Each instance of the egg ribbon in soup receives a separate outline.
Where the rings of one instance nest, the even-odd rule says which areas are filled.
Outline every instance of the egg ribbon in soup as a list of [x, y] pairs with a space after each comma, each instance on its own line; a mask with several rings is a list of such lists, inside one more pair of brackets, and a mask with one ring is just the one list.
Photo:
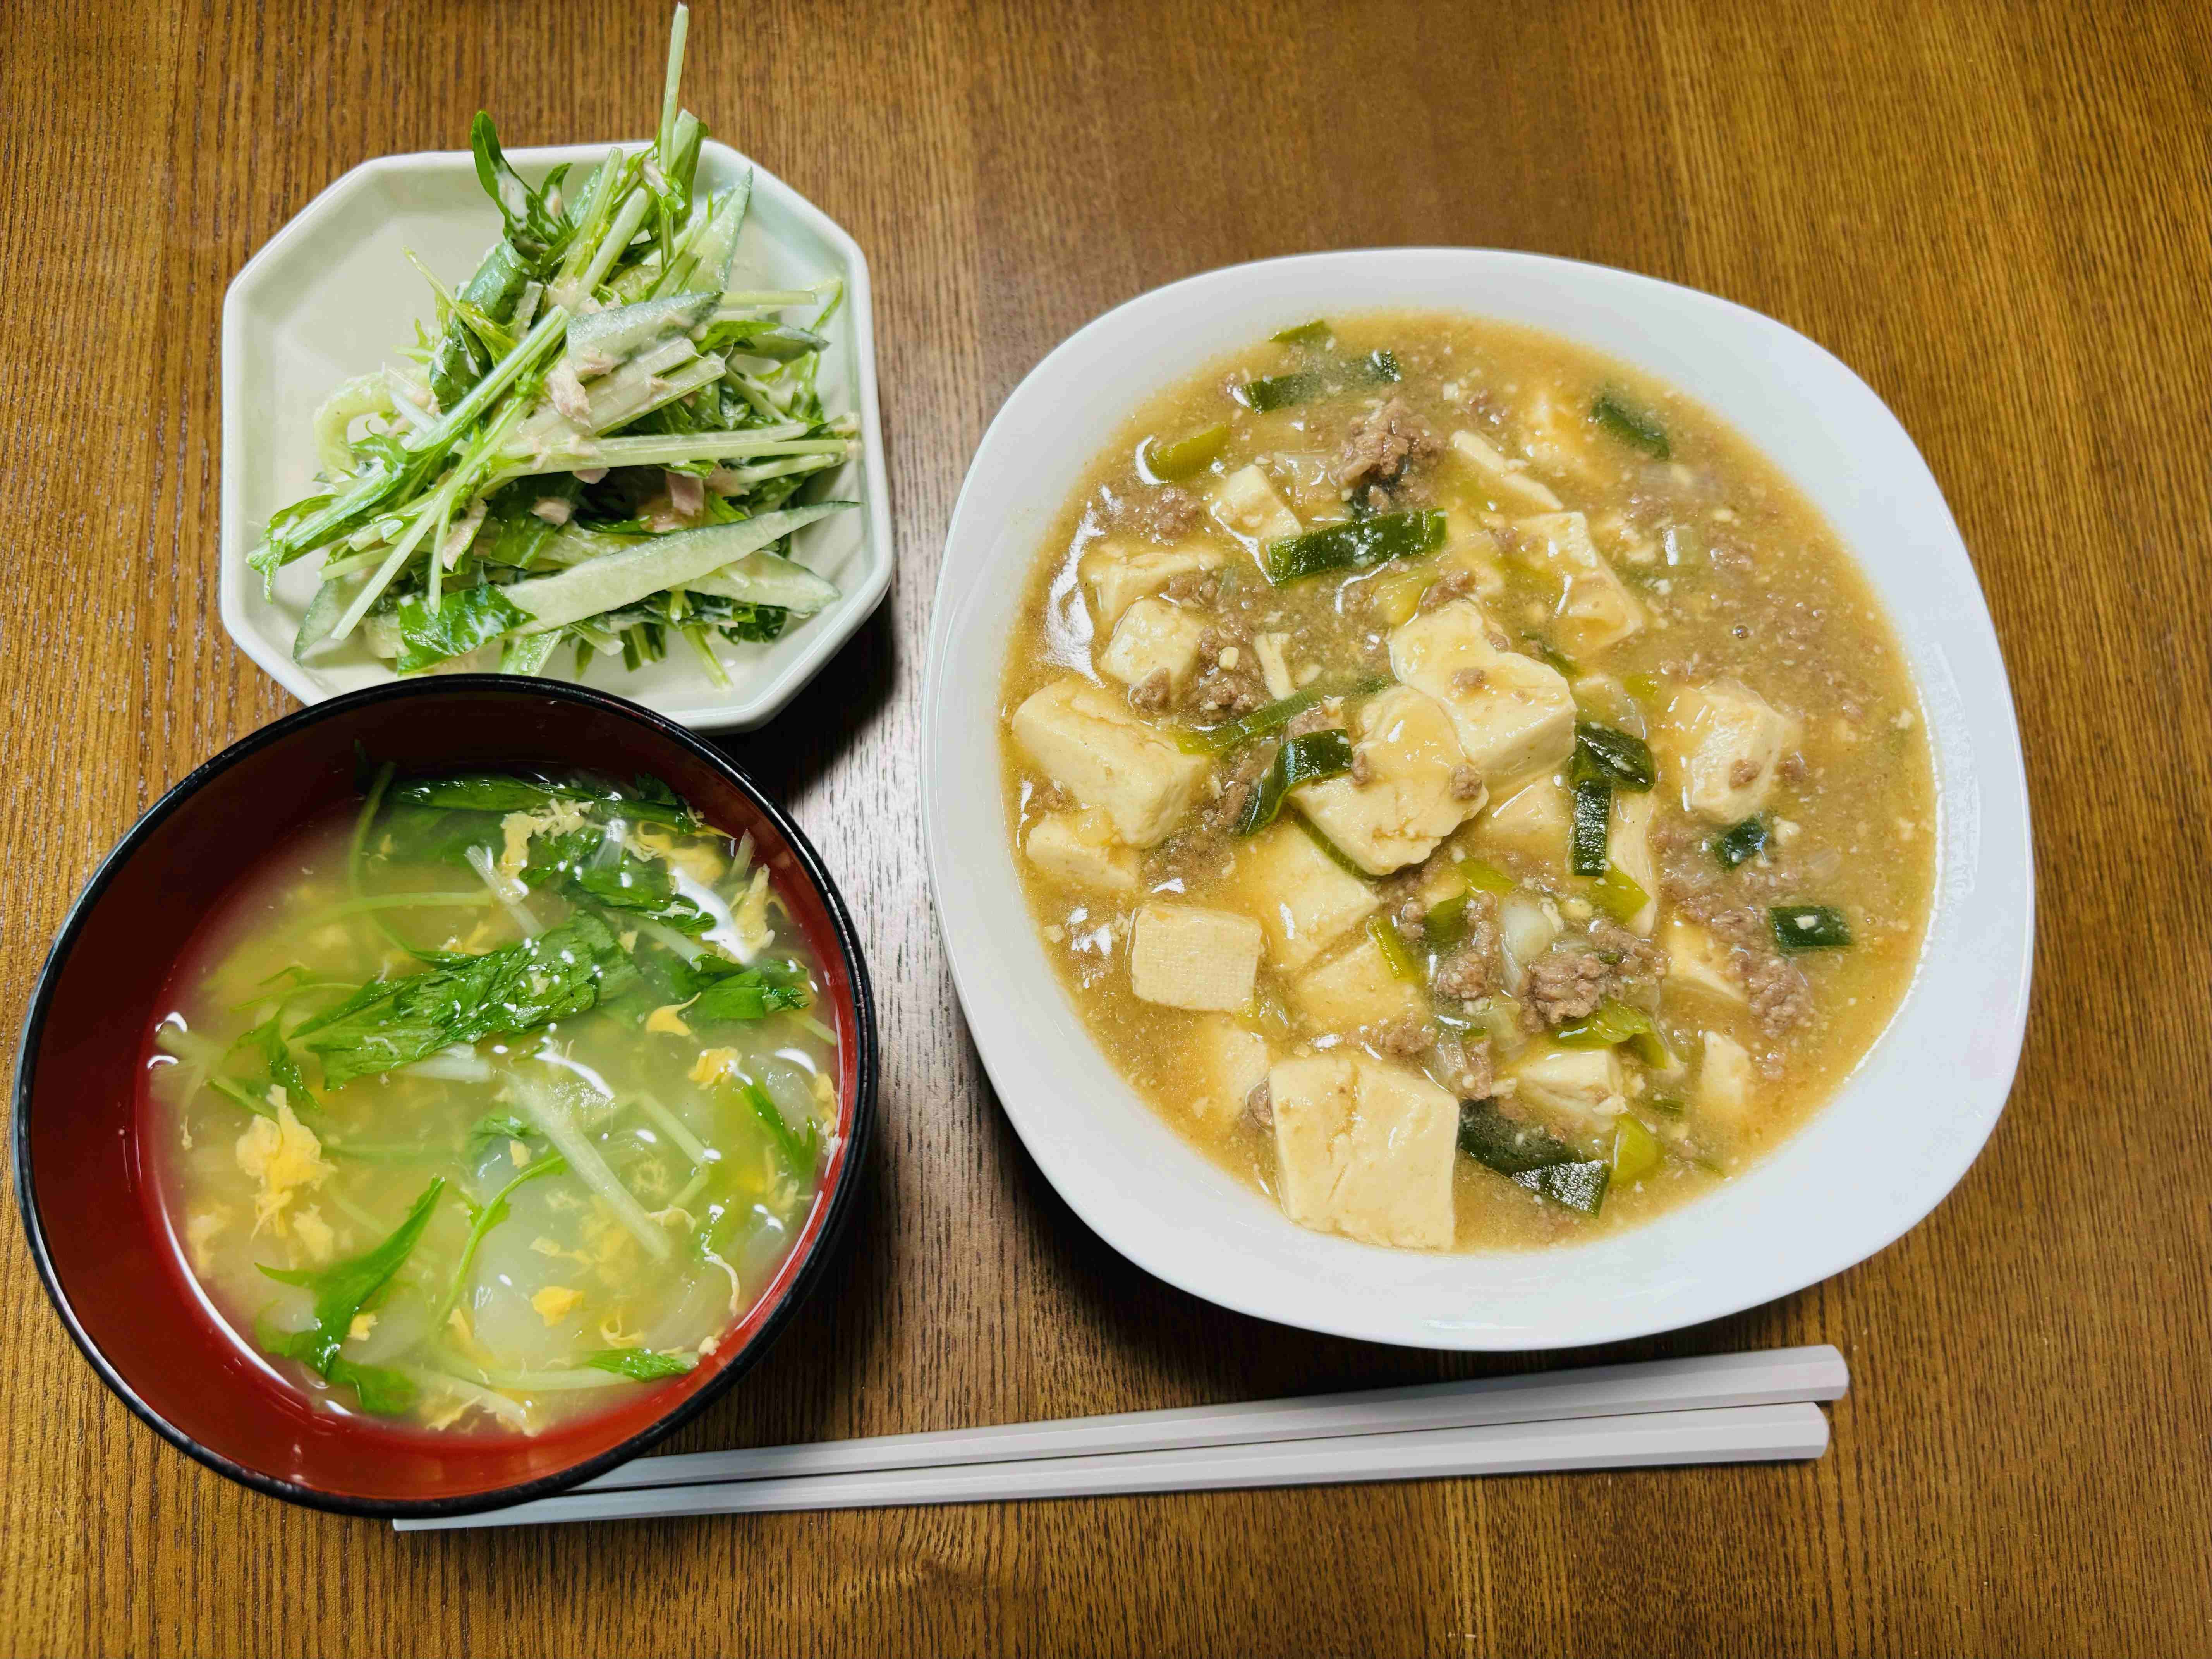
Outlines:
[[1402, 313], [1310, 322], [1195, 372], [1141, 409], [1092, 465], [1041, 557], [1004, 670], [1006, 811], [1034, 918], [1062, 983], [1105, 1054], [1192, 1143], [1274, 1198], [1291, 1221], [1376, 1244], [1434, 1249], [1540, 1245], [1642, 1220], [1723, 1180], [1786, 1136], [1865, 1053], [1911, 978], [1933, 884], [1936, 792], [1913, 688], [1891, 630], [1834, 533], [1754, 447], [1677, 392], [1569, 342], [1471, 317]]
[[167, 1152], [164, 1196], [192, 1273], [283, 1375], [326, 1407], [407, 1419], [431, 1429], [539, 1430], [690, 1370], [773, 1280], [812, 1206], [837, 1120], [836, 1033], [812, 1015], [820, 968], [745, 840], [710, 828], [661, 783], [496, 772], [392, 781], [386, 768], [359, 807], [310, 829], [270, 858], [211, 921], [181, 965], [148, 1066]]

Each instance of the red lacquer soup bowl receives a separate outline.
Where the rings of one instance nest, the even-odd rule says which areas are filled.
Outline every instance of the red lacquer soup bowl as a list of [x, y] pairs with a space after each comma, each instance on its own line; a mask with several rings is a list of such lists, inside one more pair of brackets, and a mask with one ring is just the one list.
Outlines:
[[[821, 861], [793, 823], [720, 753], [681, 727], [617, 697], [565, 684], [495, 676], [459, 676], [377, 687], [290, 715], [235, 744], [185, 779], [148, 812], [100, 866], [69, 915], [35, 988], [18, 1056], [14, 1115], [15, 1182], [30, 1245], [46, 1286], [70, 1334], [106, 1382], [161, 1437], [213, 1468], [265, 1492], [320, 1508], [379, 1515], [451, 1514], [534, 1498], [586, 1480], [640, 1452], [702, 1410], [755, 1362], [823, 1276], [830, 1249], [852, 1206], [873, 1119], [877, 1044], [870, 987], [850, 916]], [[168, 1229], [142, 1126], [143, 1048], [167, 977], [201, 923], [286, 836], [357, 795], [357, 751], [395, 763], [401, 772], [517, 765], [660, 777], [722, 830], [750, 833], [776, 890], [811, 945], [826, 985], [816, 1012], [838, 1036], [838, 1129], [815, 1200], [787, 1260], [757, 1303], [695, 1369], [605, 1413], [558, 1425], [540, 1436], [443, 1435], [319, 1410], [247, 1358], [206, 1309]]]

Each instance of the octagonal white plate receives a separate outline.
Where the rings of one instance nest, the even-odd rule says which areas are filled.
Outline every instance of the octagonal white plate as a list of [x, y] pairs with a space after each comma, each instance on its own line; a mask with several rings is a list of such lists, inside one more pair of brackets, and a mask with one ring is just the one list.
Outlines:
[[[1863, 1260], [1923, 1218], [1964, 1174], [2000, 1115], [2017, 1063], [2027, 1002], [2033, 932], [2032, 857], [2024, 772], [2005, 672], [1980, 589], [1936, 481], [1900, 424], [1863, 382], [1810, 339], [1723, 300], [1620, 271], [1533, 255], [1455, 248], [1317, 253], [1218, 270], [1146, 294], [1091, 323], [1050, 354], [1008, 398], [977, 450], [949, 529], [926, 667], [923, 772], [928, 859], [940, 923], [963, 1007], [1000, 1102], [1031, 1155], [1077, 1214], [1128, 1258], [1175, 1285], [1238, 1311], [1341, 1335], [1439, 1349], [1522, 1349], [1606, 1342], [1689, 1325], [1792, 1292]], [[1628, 361], [1681, 389], [1754, 438], [1838, 529], [1884, 599], [1917, 678], [1941, 788], [1938, 883], [1930, 927], [1913, 983], [1893, 1023], [1832, 1103], [1790, 1141], [1744, 1176], [1642, 1228], [1534, 1254], [1437, 1255], [1382, 1249], [1292, 1226], [1270, 1202], [1193, 1151], [1108, 1066], [1066, 997], [1030, 925], [1003, 820], [998, 739], [1002, 655], [1042, 534], [1091, 459], [1139, 402], [1206, 359], [1315, 316], [1393, 306], [1460, 310], [1542, 328]]]
[[[386, 363], [433, 308], [427, 285], [404, 258], [408, 250], [455, 287], [465, 281], [497, 233], [497, 219], [465, 151], [379, 157], [345, 173], [271, 237], [233, 280], [223, 307], [220, 611], [226, 629], [257, 663], [307, 703], [394, 677], [356, 641], [304, 665], [293, 661], [290, 644], [317, 582], [312, 557], [282, 571], [272, 603], [247, 562], [270, 512], [308, 492], [316, 467], [310, 418], [337, 383]], [[754, 188], [732, 273], [736, 285], [786, 289], [840, 275], [847, 294], [831, 328], [818, 382], [828, 413], [858, 416], [861, 453], [817, 489], [862, 505], [799, 532], [795, 556], [840, 586], [842, 598], [770, 645], [717, 645], [732, 684], [716, 689], [687, 651], [630, 674], [602, 658], [588, 672], [589, 681], [696, 728], [755, 727], [776, 714], [874, 610], [889, 588], [892, 553], [889, 500], [877, 398], [870, 280], [866, 258], [848, 234], [788, 185], [723, 143], [707, 142], [699, 161], [699, 187], [720, 191], [751, 170]], [[562, 161], [584, 170], [610, 148], [598, 144], [508, 151], [510, 162], [533, 181]]]

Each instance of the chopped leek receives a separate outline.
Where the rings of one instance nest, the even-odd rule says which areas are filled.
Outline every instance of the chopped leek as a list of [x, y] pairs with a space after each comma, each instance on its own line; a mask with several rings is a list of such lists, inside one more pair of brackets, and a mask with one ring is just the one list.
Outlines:
[[1144, 470], [1163, 482], [1179, 483], [1197, 475], [1212, 464], [1227, 444], [1231, 433], [1226, 423], [1215, 423], [1169, 441], [1149, 437], [1139, 449], [1139, 459]]
[[1828, 906], [1797, 905], [1771, 907], [1769, 912], [1771, 932], [1779, 948], [1789, 952], [1848, 947], [1854, 942], [1848, 921], [1840, 909]]
[[1770, 831], [1762, 818], [1753, 817], [1740, 822], [1726, 830], [1711, 843], [1714, 856], [1723, 869], [1733, 870], [1765, 850], [1769, 843]]
[[1645, 1009], [1609, 1000], [1590, 1014], [1561, 1024], [1553, 1035], [1561, 1045], [1571, 1048], [1604, 1048], [1626, 1043], [1639, 1060], [1657, 1070], [1670, 1067], [1673, 1059], [1650, 1014]]
[[1442, 546], [1446, 538], [1445, 514], [1438, 510], [1375, 514], [1269, 541], [1265, 550], [1265, 567], [1269, 581], [1277, 586], [1334, 569], [1362, 568], [1392, 560], [1428, 553]]
[[1543, 1129], [1509, 1117], [1489, 1101], [1462, 1102], [1459, 1133], [1459, 1147], [1479, 1163], [1534, 1193], [1594, 1218], [1601, 1209], [1611, 1173], [1607, 1160], [1586, 1158]]
[[1658, 1142], [1649, 1128], [1632, 1115], [1624, 1113], [1617, 1121], [1611, 1158], [1611, 1182], [1617, 1183], [1634, 1182], [1657, 1167], [1661, 1158]]
[[1370, 917], [1365, 930], [1379, 949], [1393, 977], [1403, 981], [1419, 982], [1425, 978], [1423, 965], [1401, 933], [1389, 916], [1379, 914]]
[[1656, 766], [1647, 742], [1626, 732], [1593, 722], [1583, 721], [1576, 725], [1577, 753], [1603, 771], [1614, 784], [1641, 793], [1652, 788], [1656, 781]]
[[1660, 461], [1671, 459], [1671, 447], [1665, 429], [1654, 416], [1632, 406], [1614, 391], [1602, 392], [1591, 406], [1590, 418], [1617, 438]]
[[1352, 744], [1344, 731], [1334, 729], [1302, 734], [1283, 743], [1235, 824], [1235, 833], [1242, 836], [1253, 836], [1273, 822], [1290, 792], [1300, 785], [1350, 771], [1352, 764]]

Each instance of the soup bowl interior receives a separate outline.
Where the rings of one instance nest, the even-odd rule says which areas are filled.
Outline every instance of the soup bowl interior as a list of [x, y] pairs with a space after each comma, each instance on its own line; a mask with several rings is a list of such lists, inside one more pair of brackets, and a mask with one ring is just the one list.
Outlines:
[[[2003, 665], [1972, 568], [1934, 478], [1902, 427], [1867, 385], [1815, 343], [1770, 319], [1711, 296], [1622, 272], [1538, 256], [1463, 249], [1398, 249], [1310, 255], [1214, 271], [1143, 295], [1091, 324], [1048, 356], [1006, 401], [976, 453], [951, 521], [935, 605], [925, 687], [925, 819], [939, 917], [964, 1009], [1000, 1102], [1031, 1155], [1078, 1215], [1130, 1259], [1182, 1289], [1243, 1312], [1342, 1335], [1439, 1348], [1534, 1348], [1615, 1340], [1712, 1318], [1802, 1288], [1869, 1256], [1923, 1218], [1962, 1176], [2000, 1115], [2019, 1055], [2031, 960], [2033, 886], [2024, 774]], [[1209, 360], [1312, 318], [1389, 308], [1451, 311], [1542, 329], [1619, 358], [1680, 389], [1753, 438], [1833, 526], [1883, 601], [1909, 659], [1928, 726], [1941, 796], [1937, 884], [1928, 934], [1912, 983], [1890, 1025], [1834, 1099], [1790, 1141], [1741, 1176], [1643, 1227], [1535, 1252], [1441, 1255], [1381, 1249], [1291, 1225], [1268, 1200], [1196, 1152], [1115, 1073], [1064, 994], [1029, 915], [1004, 819], [1001, 787], [1002, 666], [1042, 538], [1087, 466], [1137, 405]]]
[[[395, 1515], [477, 1508], [544, 1494], [623, 1460], [701, 1409], [756, 1359], [815, 1282], [850, 1200], [872, 1119], [875, 1035], [866, 975], [842, 902], [804, 837], [723, 758], [674, 726], [611, 696], [574, 688], [480, 675], [408, 683], [356, 694], [287, 718], [236, 744], [178, 785], [135, 827], [95, 874], [67, 920], [34, 993], [17, 1067], [14, 1141], [19, 1200], [42, 1278], [72, 1335], [109, 1385], [159, 1432], [187, 1452], [251, 1486], [322, 1507]], [[771, 1285], [696, 1369], [603, 1413], [559, 1424], [539, 1437], [438, 1435], [319, 1410], [239, 1348], [186, 1269], [159, 1197], [137, 1076], [167, 977], [201, 923], [287, 835], [359, 794], [357, 751], [411, 770], [522, 765], [662, 778], [719, 829], [753, 835], [758, 856], [822, 965], [821, 1017], [838, 1032], [836, 1138], [799, 1237]]]

